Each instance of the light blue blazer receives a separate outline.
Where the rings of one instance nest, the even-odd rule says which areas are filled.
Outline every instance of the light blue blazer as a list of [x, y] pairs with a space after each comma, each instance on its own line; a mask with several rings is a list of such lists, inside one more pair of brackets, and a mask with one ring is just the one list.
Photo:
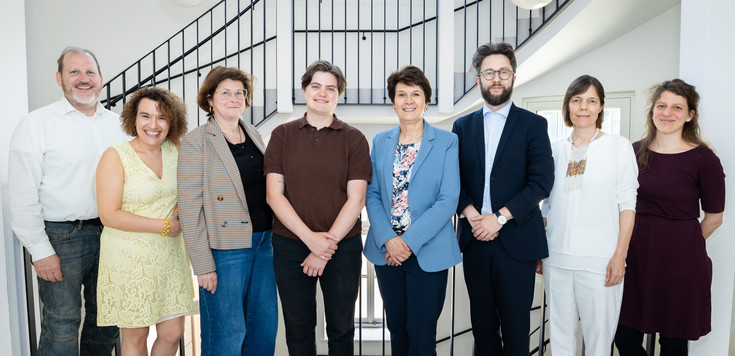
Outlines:
[[[411, 224], [401, 237], [416, 255], [420, 268], [428, 273], [444, 270], [461, 262], [461, 256], [456, 235], [451, 220], [456, 210], [460, 192], [460, 181], [458, 155], [458, 137], [453, 133], [435, 128], [424, 121], [424, 131], [418, 155], [414, 163], [408, 191], [408, 203], [411, 215]], [[367, 259], [375, 265], [385, 265], [386, 242], [396, 236], [390, 222], [393, 182], [393, 164], [400, 131], [400, 126], [376, 134], [373, 140], [371, 155], [373, 174], [371, 182], [367, 189], [366, 204], [370, 225], [363, 252]]]

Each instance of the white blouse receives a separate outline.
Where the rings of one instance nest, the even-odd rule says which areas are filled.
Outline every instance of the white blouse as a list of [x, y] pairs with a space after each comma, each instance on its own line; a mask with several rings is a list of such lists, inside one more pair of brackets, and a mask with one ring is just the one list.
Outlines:
[[609, 134], [605, 134], [590, 144], [587, 153], [587, 160], [582, 189], [564, 192], [564, 182], [571, 153], [571, 143], [565, 139], [555, 142], [552, 147], [555, 164], [555, 178], [554, 185], [549, 197], [543, 202], [543, 213], [547, 220], [547, 235], [550, 256], [543, 262], [556, 267], [574, 270], [582, 270], [605, 274], [607, 265], [616, 248], [619, 235], [619, 213], [625, 210], [635, 210], [638, 182], [638, 169], [635, 155], [630, 141], [623, 137]]

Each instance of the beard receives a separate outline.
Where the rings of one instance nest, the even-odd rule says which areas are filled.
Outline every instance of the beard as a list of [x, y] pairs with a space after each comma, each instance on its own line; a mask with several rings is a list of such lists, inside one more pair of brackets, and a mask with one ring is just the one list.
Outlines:
[[512, 81], [509, 88], [503, 87], [503, 91], [499, 95], [495, 95], [491, 93], [490, 89], [492, 85], [485, 87], [481, 84], [480, 87], [482, 96], [486, 103], [490, 106], [497, 106], [505, 103], [510, 100], [513, 91], [513, 87], [514, 81]]
[[82, 82], [74, 84], [63, 83], [62, 88], [65, 96], [70, 103], [82, 106], [89, 106], [96, 105], [98, 101], [99, 96], [101, 92], [101, 87], [98, 86], [94, 87], [95, 91], [95, 94], [88, 97], [82, 97], [76, 94], [74, 90], [76, 85], [83, 86], [92, 86], [92, 84], [87, 82]]

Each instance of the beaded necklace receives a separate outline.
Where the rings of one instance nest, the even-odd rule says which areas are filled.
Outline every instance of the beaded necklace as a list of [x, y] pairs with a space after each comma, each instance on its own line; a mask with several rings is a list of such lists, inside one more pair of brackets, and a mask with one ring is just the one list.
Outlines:
[[582, 145], [575, 146], [573, 140], [573, 131], [568, 140], [571, 144], [571, 152], [568, 163], [564, 185], [564, 192], [568, 192], [582, 189], [584, 174], [586, 170], [587, 162], [587, 155], [588, 149], [591, 143], [596, 140], [600, 132], [599, 127], [590, 139], [584, 141]]

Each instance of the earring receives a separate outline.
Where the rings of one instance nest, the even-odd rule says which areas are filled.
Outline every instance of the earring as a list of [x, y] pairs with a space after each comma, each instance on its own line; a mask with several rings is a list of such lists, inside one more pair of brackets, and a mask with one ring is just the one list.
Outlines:
[[210, 106], [208, 111], [211, 115], [213, 112], [213, 108], [214, 107]]

